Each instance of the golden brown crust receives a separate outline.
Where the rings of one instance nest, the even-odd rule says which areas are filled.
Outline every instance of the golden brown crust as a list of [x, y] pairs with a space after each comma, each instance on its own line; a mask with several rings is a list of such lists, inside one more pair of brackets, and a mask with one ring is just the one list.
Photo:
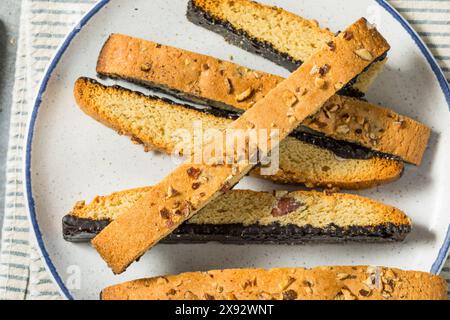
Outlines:
[[320, 131], [326, 135], [338, 140], [344, 140], [357, 143], [366, 147], [379, 151], [398, 156], [405, 161], [416, 165], [420, 165], [427, 146], [431, 131], [428, 127], [410, 118], [398, 114], [388, 109], [372, 105], [364, 101], [358, 99], [336, 95], [326, 103], [321, 111], [313, 117], [307, 119], [303, 124], [315, 130], [321, 127]]
[[[206, 130], [212, 128], [222, 130], [233, 120], [215, 116], [153, 98], [118, 87], [106, 87], [89, 79], [81, 78], [75, 84], [78, 104], [83, 111], [95, 119], [119, 132], [132, 137], [133, 141], [137, 141], [145, 145], [146, 149], [157, 149], [164, 152], [186, 154], [185, 150], [178, 150], [175, 132], [180, 129], [194, 136], [193, 122], [202, 122], [203, 136], [206, 136]], [[363, 189], [390, 182], [399, 178], [403, 169], [403, 162], [378, 158], [365, 160], [347, 159], [339, 159], [333, 152], [298, 140], [292, 137], [287, 137], [280, 145], [280, 163], [278, 172], [273, 175], [261, 175], [258, 168], [252, 171], [253, 175], [279, 183], [292, 184], [304, 184], [310, 187], [317, 187], [349, 189]], [[171, 134], [160, 134], [165, 131]]]
[[[181, 224], [218, 196], [232, 187], [254, 167], [248, 162], [236, 167], [225, 165], [213, 165], [184, 163], [174, 170], [138, 202], [134, 207], [107, 226], [91, 243], [115, 273], [123, 273], [128, 266]], [[266, 130], [267, 134], [266, 140], [259, 140], [257, 147], [262, 150], [271, 145], [270, 140], [275, 127], [280, 139], [284, 139], [308, 116], [318, 111], [325, 102], [346, 84], [375, 60], [386, 53], [390, 48], [385, 39], [374, 29], [369, 29], [365, 19], [361, 19], [346, 29], [347, 33], [351, 32], [353, 36], [351, 40], [341, 35], [335, 39], [335, 51], [331, 50], [327, 47], [317, 52], [310, 60], [306, 62], [286, 80], [281, 83], [237, 120], [227, 127], [227, 129], [244, 131], [249, 129]], [[330, 65], [330, 71], [322, 77], [310, 73], [314, 65]], [[180, 195], [168, 199], [166, 192], [170, 187], [179, 191]], [[179, 210], [179, 214], [168, 211], [179, 206], [181, 201], [185, 203], [185, 208]], [[203, 179], [208, 181], [200, 185], [195, 179]], [[304, 94], [300, 94], [302, 88], [308, 91]], [[366, 55], [357, 54], [363, 49]], [[193, 183], [197, 184], [194, 189]]]
[[[186, 223], [201, 224], [211, 224], [216, 225], [225, 224], [260, 225], [265, 226], [276, 223], [282, 226], [289, 225], [303, 226], [308, 225], [318, 228], [326, 227], [332, 224], [339, 227], [361, 226], [366, 227], [388, 224], [400, 225], [411, 225], [411, 221], [408, 216], [398, 209], [373, 200], [355, 195], [336, 193], [331, 194], [322, 192], [306, 191], [297, 191], [293, 192], [279, 191], [275, 193], [261, 192], [246, 190], [233, 190], [213, 201], [202, 209]], [[99, 220], [107, 219], [114, 220], [135, 204], [144, 194], [149, 192], [152, 187], [147, 187], [117, 192], [107, 196], [97, 196], [91, 203], [87, 204], [83, 201], [78, 202], [69, 214], [79, 218]], [[272, 216], [272, 210], [280, 197], [296, 199], [303, 206], [283, 216]]]
[[311, 269], [293, 268], [265, 270], [261, 269], [235, 269], [204, 272], [194, 272], [177, 275], [138, 280], [109, 287], [103, 290], [101, 294], [102, 300], [271, 300], [447, 300], [447, 284], [442, 278], [428, 273], [378, 267], [357, 266], [359, 267], [322, 267]]
[[[105, 44], [98, 59], [97, 72], [103, 75], [122, 78], [152, 86], [163, 86], [196, 97], [219, 102], [225, 106], [243, 110], [247, 110], [260, 100], [284, 78], [253, 70], [211, 57], [119, 34], [112, 34]], [[408, 162], [419, 165], [427, 145], [431, 130], [413, 119], [397, 114], [392, 111], [355, 98], [336, 95], [329, 100], [318, 113], [305, 120], [302, 125], [336, 139], [356, 143], [371, 149], [396, 156]], [[250, 88], [252, 94], [246, 99], [239, 101], [236, 96]]]

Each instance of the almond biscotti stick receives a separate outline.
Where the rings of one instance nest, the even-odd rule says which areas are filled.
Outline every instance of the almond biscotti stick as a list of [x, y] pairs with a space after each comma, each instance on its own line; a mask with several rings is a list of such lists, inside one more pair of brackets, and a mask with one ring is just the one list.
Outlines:
[[[284, 78], [262, 72], [253, 70], [208, 56], [120, 34], [112, 34], [106, 42], [100, 54], [97, 65], [97, 71], [100, 75], [123, 79], [171, 94], [185, 100], [210, 106], [242, 112], [250, 108], [281, 82]], [[334, 140], [340, 140], [340, 150], [344, 141], [348, 142], [345, 154], [347, 158], [367, 158], [375, 156], [400, 159], [413, 164], [419, 165], [425, 152], [430, 134], [430, 129], [415, 120], [398, 114], [388, 109], [374, 105], [360, 99], [339, 95], [335, 95], [325, 103], [319, 112], [307, 118], [297, 130], [302, 131], [310, 129], [327, 137], [327, 145], [333, 145]], [[238, 99], [239, 94], [248, 90], [252, 92], [244, 99]], [[312, 72], [317, 74], [326, 72], [326, 68], [317, 67]], [[354, 143], [368, 149], [356, 151]]]
[[[218, 241], [223, 243], [240, 244], [258, 243], [265, 244], [299, 244], [311, 242], [339, 243], [348, 241], [369, 242], [381, 242], [402, 241], [411, 232], [411, 221], [406, 214], [395, 208], [373, 200], [355, 195], [348, 194], [308, 191], [276, 191], [272, 193], [246, 190], [232, 190], [203, 207], [198, 213], [161, 241], [165, 243], [192, 243]], [[118, 192], [105, 196], [97, 196], [89, 205], [80, 200], [68, 214], [62, 219], [64, 240], [78, 242], [90, 240], [111, 222], [127, 211], [152, 188], [147, 187]]]
[[438, 276], [423, 272], [407, 271], [392, 268], [365, 266], [337, 266], [333, 267], [320, 267], [311, 269], [295, 268], [273, 269], [269, 270], [259, 269], [235, 269], [184, 273], [179, 275], [158, 277], [127, 282], [106, 288], [101, 293], [101, 299], [106, 300], [447, 300], [447, 285], [444, 279]]
[[[275, 134], [282, 140], [288, 135], [308, 116], [316, 112], [333, 95], [375, 60], [387, 52], [390, 48], [385, 39], [374, 29], [369, 27], [365, 19], [360, 19], [334, 40], [333, 50], [328, 46], [324, 47], [287, 79], [281, 83], [227, 128], [231, 131], [245, 131], [254, 128], [257, 132], [268, 131], [266, 141], [258, 140], [257, 149], [265, 153], [265, 146], [275, 147], [271, 142]], [[190, 161], [181, 165], [158, 184], [129, 211], [110, 224], [91, 243], [115, 273], [122, 273], [132, 263], [163, 238], [169, 234], [181, 224], [222, 193], [226, 192], [243, 178], [254, 166], [249, 162], [236, 166], [213, 164], [192, 164]], [[327, 66], [328, 72], [322, 75], [312, 74], [311, 69], [315, 66]], [[206, 145], [207, 150], [212, 146]]]

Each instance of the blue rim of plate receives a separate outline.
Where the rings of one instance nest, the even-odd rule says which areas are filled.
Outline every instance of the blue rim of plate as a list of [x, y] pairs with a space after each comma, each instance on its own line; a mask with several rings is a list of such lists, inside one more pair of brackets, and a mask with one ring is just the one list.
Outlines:
[[[446, 99], [450, 111], [450, 86], [442, 70], [431, 52], [422, 39], [409, 23], [397, 10], [384, 0], [374, 0], [397, 20], [408, 33], [424, 55], [437, 78]], [[433, 264], [430, 272], [434, 274], [439, 274], [444, 265], [450, 251], [450, 226], [449, 224], [445, 239], [436, 259]]]
[[74, 300], [72, 295], [62, 280], [51, 259], [45, 247], [40, 229], [38, 224], [34, 200], [32, 192], [31, 175], [31, 154], [34, 129], [38, 113], [42, 100], [43, 95], [54, 70], [58, 64], [61, 58], [75, 37], [97, 12], [98, 12], [111, 0], [100, 0], [93, 8], [88, 11], [74, 28], [67, 36], [62, 43], [48, 66], [39, 88], [31, 116], [27, 134], [26, 153], [25, 162], [26, 192], [29, 215], [36, 238], [38, 246], [44, 258], [47, 269], [51, 274], [59, 289], [66, 299]]
[[[91, 18], [103, 8], [111, 0], [100, 0], [80, 21], [67, 36], [59, 48], [48, 66], [40, 86], [31, 115], [27, 135], [25, 165], [26, 193], [29, 215], [39, 248], [45, 261], [46, 267], [51, 274], [59, 289], [66, 299], [74, 299], [55, 267], [46, 249], [38, 223], [36, 214], [36, 210], [32, 192], [31, 175], [31, 154], [34, 131], [38, 113], [46, 88], [55, 68], [72, 41], [85, 25], [89, 22]], [[411, 37], [427, 60], [433, 72], [437, 78], [445, 97], [450, 111], [450, 88], [445, 76], [434, 57], [421, 38], [409, 24], [397, 11], [397, 10], [384, 0], [374, 0], [398, 21]], [[438, 274], [444, 264], [450, 249], [450, 226], [449, 226], [445, 240], [431, 269], [431, 273]]]

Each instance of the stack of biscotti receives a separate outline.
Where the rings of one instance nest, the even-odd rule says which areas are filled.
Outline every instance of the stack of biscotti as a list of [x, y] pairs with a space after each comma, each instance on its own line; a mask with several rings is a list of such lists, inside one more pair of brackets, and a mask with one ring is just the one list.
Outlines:
[[[397, 209], [369, 199], [354, 195], [345, 194], [301, 191], [294, 192], [278, 191], [272, 193], [241, 190], [234, 190], [213, 201], [162, 241], [164, 243], [184, 243], [218, 241], [225, 243], [244, 244], [251, 243], [274, 244], [296, 244], [310, 242], [343, 242], [347, 241], [378, 242], [401, 241], [408, 235], [411, 229], [411, 221], [404, 213]], [[63, 218], [63, 235], [66, 240], [76, 242], [90, 240], [112, 221], [131, 208], [151, 187], [121, 191], [108, 196], [96, 197], [89, 205], [82, 201], [77, 203], [69, 214]]]
[[[218, 241], [228, 243], [281, 243], [294, 244], [312, 241], [401, 241], [411, 230], [411, 220], [398, 209], [354, 195], [300, 191], [294, 192], [279, 191], [272, 193], [230, 190], [248, 173], [278, 182], [302, 184], [311, 187], [365, 188], [396, 180], [403, 170], [403, 162], [420, 165], [430, 134], [430, 130], [418, 122], [351, 96], [361, 96], [384, 63], [389, 44], [364, 18], [336, 36], [312, 23], [281, 10], [246, 1], [189, 1], [188, 18], [200, 25], [207, 23], [208, 28], [240, 38], [240, 46], [253, 41], [256, 48], [249, 51], [260, 53], [260, 44], [266, 46], [263, 55], [294, 69], [301, 65], [289, 78], [285, 79], [199, 54], [118, 34], [112, 35], [105, 44], [98, 59], [97, 70], [99, 75], [128, 80], [204, 106], [198, 107], [136, 92], [117, 86], [108, 87], [88, 78], [79, 78], [74, 89], [77, 104], [87, 114], [146, 147], [187, 156], [188, 160], [155, 186], [125, 191], [97, 198], [90, 204], [79, 202], [63, 220], [64, 237], [71, 242], [92, 239], [93, 245], [115, 274], [120, 273], [160, 241], [168, 243]], [[336, 267], [315, 269], [227, 270], [209, 272], [206, 278], [219, 280], [212, 283], [204, 278], [205, 273], [193, 273], [138, 281], [105, 289], [102, 294], [103, 299], [223, 299], [295, 299], [299, 298], [348, 299], [400, 299], [443, 298], [444, 284], [438, 278], [426, 274], [368, 267]], [[272, 149], [275, 130], [281, 140], [279, 171], [267, 177], [252, 163], [234, 159], [231, 165], [218, 162], [191, 163], [191, 147], [197, 144], [204, 147], [211, 145], [207, 130], [249, 130], [257, 128], [269, 131], [266, 142]], [[195, 121], [201, 123], [204, 139], [185, 141], [175, 132], [180, 128], [192, 136]], [[262, 17], [261, 34], [254, 32], [245, 10], [254, 17]], [[287, 22], [302, 39], [297, 42], [286, 37]], [[263, 32], [282, 20], [281, 31]], [[257, 146], [257, 154], [261, 153], [262, 144]], [[170, 286], [177, 279], [177, 289]]]
[[359, 266], [351, 267], [338, 266], [334, 267], [321, 267], [312, 269], [292, 268], [266, 270], [260, 269], [236, 269], [186, 273], [173, 276], [165, 276], [133, 281], [109, 287], [102, 291], [101, 296], [102, 300], [384, 300], [388, 299], [399, 300], [447, 300], [447, 285], [444, 279], [437, 276], [422, 272], [406, 271], [390, 268], [367, 266]]
[[[132, 263], [186, 221], [191, 218], [212, 201], [226, 193], [254, 168], [255, 164], [249, 161], [256, 155], [266, 157], [278, 144], [277, 140], [281, 141], [288, 137], [307, 117], [318, 112], [325, 103], [373, 63], [386, 54], [390, 47], [384, 38], [373, 28], [368, 25], [366, 19], [360, 19], [341, 34], [333, 39], [333, 46], [325, 45], [285, 80], [281, 81], [261, 99], [257, 101], [237, 119], [226, 126], [226, 130], [241, 132], [243, 141], [249, 141], [252, 129], [265, 131], [267, 135], [260, 135], [255, 147], [246, 149], [247, 157], [243, 159], [234, 157], [239, 151], [236, 145], [232, 145], [232, 164], [219, 162], [216, 155], [200, 164], [194, 163], [189, 159], [151, 189], [128, 210], [115, 219], [98, 234], [92, 241], [94, 247], [115, 273], [122, 273]], [[77, 85], [75, 92], [76, 101], [81, 104], [86, 100]], [[252, 93], [248, 90], [235, 96], [238, 100], [245, 99]], [[214, 150], [214, 142], [207, 141], [202, 144], [206, 150]], [[90, 97], [94, 99], [103, 90], [98, 87]], [[151, 70], [152, 65], [140, 65], [140, 69]], [[143, 127], [143, 122], [138, 121], [133, 125], [139, 129]]]

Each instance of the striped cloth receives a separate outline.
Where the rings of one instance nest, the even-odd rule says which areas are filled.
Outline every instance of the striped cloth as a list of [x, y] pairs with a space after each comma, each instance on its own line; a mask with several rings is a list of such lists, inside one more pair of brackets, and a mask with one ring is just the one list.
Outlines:
[[[60, 42], [79, 20], [83, 13], [90, 9], [95, 0], [23, 0], [16, 67], [15, 87], [14, 87], [9, 146], [7, 160], [7, 173], [6, 204], [0, 255], [0, 299], [62, 299], [57, 289], [51, 280], [34, 245], [24, 204], [22, 163], [24, 147], [24, 137], [27, 119], [37, 87], [45, 69]], [[425, 40], [446, 73], [447, 79], [450, 79], [450, 0], [413, 0], [405, 1], [391, 0], [390, 2], [402, 13]], [[442, 274], [446, 279], [450, 279], [450, 263], [449, 260]]]

